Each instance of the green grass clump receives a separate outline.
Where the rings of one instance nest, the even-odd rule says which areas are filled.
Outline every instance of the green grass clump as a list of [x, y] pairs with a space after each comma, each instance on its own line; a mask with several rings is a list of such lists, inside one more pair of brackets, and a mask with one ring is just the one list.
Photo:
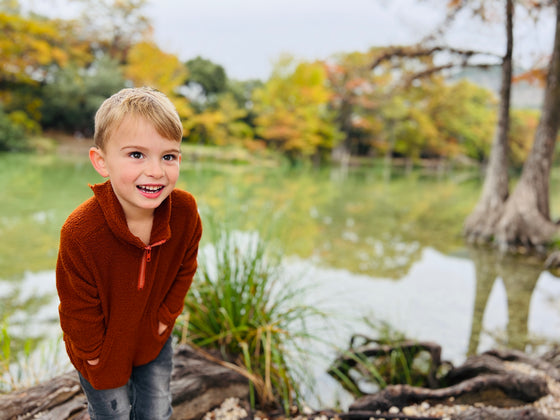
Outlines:
[[305, 378], [304, 360], [315, 338], [310, 334], [307, 324], [311, 317], [322, 316], [315, 308], [301, 303], [306, 291], [302, 287], [291, 284], [282, 275], [280, 260], [267, 252], [265, 242], [255, 233], [247, 233], [222, 231], [212, 245], [201, 249], [199, 257], [199, 269], [185, 303], [186, 316], [178, 322], [178, 330], [182, 327], [183, 340], [199, 348], [219, 350], [222, 358], [237, 370], [242, 372], [250, 380], [252, 404], [264, 408], [281, 408], [287, 413], [292, 405], [300, 403], [301, 394], [300, 383], [310, 378]]
[[41, 337], [21, 339], [9, 333], [5, 321], [0, 327], [0, 394], [19, 390], [31, 387], [67, 371], [70, 366], [69, 361], [64, 357], [60, 356], [64, 349], [61, 336], [55, 339], [47, 339]]
[[437, 381], [437, 375], [441, 366], [438, 354], [436, 361], [425, 344], [407, 339], [402, 333], [395, 330], [387, 323], [381, 322], [377, 325], [365, 319], [367, 325], [374, 329], [376, 337], [372, 338], [359, 334], [352, 336], [349, 349], [342, 351], [340, 355], [330, 367], [328, 373], [334, 378], [348, 391], [356, 397], [376, 392], [390, 385], [403, 384], [419, 387], [433, 386], [430, 381]]

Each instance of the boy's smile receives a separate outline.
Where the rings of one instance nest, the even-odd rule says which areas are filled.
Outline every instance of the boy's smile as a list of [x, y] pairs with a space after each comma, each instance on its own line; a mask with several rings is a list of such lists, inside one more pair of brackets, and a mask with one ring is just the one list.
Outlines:
[[103, 150], [94, 146], [90, 151], [90, 158], [95, 168], [102, 176], [110, 178], [113, 189], [123, 208], [127, 219], [137, 219], [152, 215], [154, 210], [166, 199], [174, 188], [178, 178], [181, 158], [179, 142], [165, 138], [158, 133], [152, 124], [143, 118], [127, 116], [109, 138]]

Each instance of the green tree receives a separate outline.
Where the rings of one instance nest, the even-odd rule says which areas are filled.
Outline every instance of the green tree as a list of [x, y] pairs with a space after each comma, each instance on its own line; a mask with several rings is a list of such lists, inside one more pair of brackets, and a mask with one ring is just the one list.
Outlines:
[[341, 137], [336, 127], [333, 113], [328, 106], [332, 93], [328, 87], [326, 69], [322, 63], [300, 63], [294, 68], [292, 61], [288, 60], [279, 63], [269, 81], [261, 89], [256, 89], [253, 96], [256, 128], [257, 135], [265, 141], [269, 147], [276, 149], [285, 154], [293, 164], [299, 159], [312, 157], [319, 159], [325, 158]]
[[[0, 49], [2, 56], [0, 63], [0, 103], [12, 122], [24, 130], [23, 138], [40, 130], [39, 123], [42, 118], [41, 89], [51, 81], [55, 72], [72, 62], [79, 66], [86, 66], [92, 59], [86, 42], [77, 36], [77, 27], [74, 22], [55, 19], [49, 19], [33, 14], [22, 16], [18, 1], [4, 1], [0, 10], [0, 30], [3, 35], [0, 39]], [[23, 139], [19, 139], [18, 143], [21, 147]]]
[[41, 111], [43, 128], [50, 128], [59, 129], [69, 132], [79, 131], [88, 136], [93, 135], [93, 122], [95, 113], [97, 109], [105, 99], [125, 86], [125, 81], [121, 69], [116, 61], [106, 56], [102, 56], [98, 59], [87, 69], [79, 67], [74, 64], [59, 69], [53, 73], [52, 80], [42, 90], [42, 104]]
[[230, 93], [220, 96], [215, 109], [207, 109], [197, 114], [193, 115], [188, 122], [189, 132], [189, 141], [201, 144], [226, 145], [235, 145], [253, 148], [253, 128], [245, 122], [248, 112], [244, 109], [239, 107], [233, 96]]
[[432, 150], [426, 150], [427, 154], [431, 152], [441, 157], [452, 158], [462, 154], [483, 163], [488, 157], [496, 123], [495, 100], [491, 92], [465, 80], [451, 84], [440, 82], [433, 85], [431, 90], [426, 93], [426, 107], [437, 132], [437, 143]]
[[432, 55], [411, 47], [393, 47], [388, 50], [384, 48], [374, 48], [366, 53], [356, 52], [338, 56], [335, 62], [327, 66], [331, 86], [334, 92], [330, 105], [338, 113], [337, 122], [344, 135], [344, 140], [337, 151], [337, 156], [343, 158], [345, 154], [384, 155], [389, 164], [394, 155], [404, 157], [410, 165], [417, 158], [452, 158], [463, 154], [480, 159], [488, 157], [489, 141], [484, 137], [491, 134], [494, 128], [489, 125], [494, 120], [493, 101], [490, 92], [465, 82], [451, 84], [434, 70]]
[[0, 105], [0, 151], [11, 151], [24, 149], [26, 146], [26, 134], [24, 128], [12, 120], [9, 115], [5, 113]]
[[261, 80], [257, 79], [243, 80], [238, 80], [228, 79], [227, 88], [227, 93], [231, 94], [239, 107], [246, 109], [248, 112], [248, 122], [252, 121], [252, 96], [254, 91], [258, 88], [262, 88], [263, 84]]
[[187, 61], [185, 64], [188, 70], [188, 75], [185, 84], [191, 93], [191, 98], [196, 109], [200, 112], [207, 107], [216, 105], [218, 95], [225, 92], [227, 88], [227, 76], [223, 67], [199, 56], [195, 58]]

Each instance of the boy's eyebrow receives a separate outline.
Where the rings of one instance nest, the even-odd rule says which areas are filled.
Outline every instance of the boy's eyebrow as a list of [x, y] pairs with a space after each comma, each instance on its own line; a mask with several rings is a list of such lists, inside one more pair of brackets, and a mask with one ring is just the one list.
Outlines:
[[[120, 151], [124, 151], [128, 149], [134, 149], [138, 150], [143, 151], [147, 150], [148, 148], [142, 146], [132, 145], [128, 145], [121, 147]], [[164, 154], [169, 153], [179, 153], [180, 155], [181, 151], [180, 148], [172, 148], [164, 151]]]

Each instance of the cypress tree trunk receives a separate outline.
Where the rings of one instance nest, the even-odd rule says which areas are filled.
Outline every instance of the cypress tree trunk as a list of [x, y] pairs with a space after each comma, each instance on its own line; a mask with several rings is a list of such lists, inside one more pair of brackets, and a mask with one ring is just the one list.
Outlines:
[[474, 210], [465, 221], [464, 232], [468, 242], [489, 242], [493, 239], [495, 225], [502, 215], [508, 195], [508, 139], [510, 102], [511, 94], [513, 38], [513, 13], [514, 9], [513, 0], [506, 0], [506, 30], [507, 44], [506, 53], [503, 58], [502, 65], [499, 114], [498, 125], [493, 143], [481, 196]]
[[535, 139], [529, 156], [524, 165], [520, 180], [511, 196], [507, 201], [501, 217], [496, 226], [495, 233], [495, 240], [501, 249], [505, 249], [520, 245], [538, 250], [546, 245], [557, 231], [557, 226], [550, 221], [549, 206], [549, 179], [555, 143], [560, 122], [560, 0], [555, 0], [556, 12], [556, 27], [553, 50], [548, 71], [545, 94], [541, 116], [535, 135]]

